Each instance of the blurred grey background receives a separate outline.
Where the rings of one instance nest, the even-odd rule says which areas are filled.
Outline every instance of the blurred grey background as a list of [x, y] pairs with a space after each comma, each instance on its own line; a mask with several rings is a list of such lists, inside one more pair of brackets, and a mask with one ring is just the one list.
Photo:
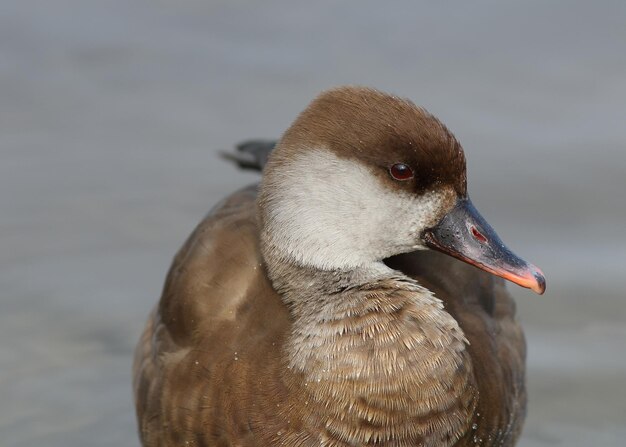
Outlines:
[[319, 90], [345, 83], [370, 85], [408, 97], [435, 113], [455, 132], [467, 151], [471, 197], [508, 245], [545, 271], [549, 288], [542, 298], [512, 285], [529, 342], [529, 412], [521, 446], [623, 446], [626, 433], [626, 302], [623, 289], [626, 276], [626, 125], [626, 1], [562, 1], [336, 2], [157, 0], [3, 0], [0, 11], [0, 446], [138, 446], [131, 393], [131, 355], [147, 315], [157, 300], [172, 255], [206, 211], [228, 192], [257, 180], [257, 175], [239, 172], [218, 158], [217, 153], [248, 137], [277, 138]]

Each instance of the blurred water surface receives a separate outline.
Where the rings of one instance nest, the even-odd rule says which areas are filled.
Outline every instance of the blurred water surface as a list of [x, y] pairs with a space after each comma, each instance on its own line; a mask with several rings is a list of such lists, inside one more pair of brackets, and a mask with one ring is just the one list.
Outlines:
[[277, 137], [316, 93], [330, 86], [347, 83], [366, 84], [410, 97], [440, 117], [456, 134], [467, 151], [472, 199], [512, 248], [545, 270], [549, 290], [542, 298], [512, 286], [529, 341], [529, 413], [521, 446], [623, 446], [626, 438], [626, 305], [623, 288], [626, 271], [626, 244], [623, 236], [626, 217], [626, 52], [626, 3], [622, 1], [428, 2], [318, 2], [161, 0], [8, 0], [0, 8], [0, 446], [137, 446], [129, 374], [132, 351], [149, 309], [155, 304], [171, 256], [204, 213], [226, 193], [257, 180], [255, 175], [238, 172], [218, 159], [216, 152], [248, 137]]

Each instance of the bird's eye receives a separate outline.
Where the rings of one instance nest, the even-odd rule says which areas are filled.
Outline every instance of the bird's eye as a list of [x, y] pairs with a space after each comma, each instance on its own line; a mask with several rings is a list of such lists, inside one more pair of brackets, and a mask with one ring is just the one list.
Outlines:
[[413, 170], [407, 165], [403, 163], [396, 163], [389, 168], [390, 175], [396, 180], [403, 181], [413, 178]]

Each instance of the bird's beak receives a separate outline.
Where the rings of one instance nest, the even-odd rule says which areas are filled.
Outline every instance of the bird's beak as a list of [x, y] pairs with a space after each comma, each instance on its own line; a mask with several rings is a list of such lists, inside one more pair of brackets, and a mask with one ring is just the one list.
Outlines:
[[540, 294], [544, 293], [546, 286], [545, 278], [540, 269], [518, 257], [505, 246], [496, 233], [475, 208], [468, 198], [458, 200], [454, 208], [443, 217], [437, 225], [424, 231], [421, 237], [427, 246], [452, 256], [493, 274], [497, 275]]

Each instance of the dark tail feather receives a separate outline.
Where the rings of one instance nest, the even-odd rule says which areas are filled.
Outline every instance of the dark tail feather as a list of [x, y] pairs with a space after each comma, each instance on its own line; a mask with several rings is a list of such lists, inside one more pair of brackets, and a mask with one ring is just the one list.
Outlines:
[[267, 162], [270, 153], [274, 148], [277, 142], [268, 140], [250, 140], [241, 143], [236, 146], [236, 152], [221, 152], [221, 154], [224, 158], [234, 162], [242, 169], [248, 169], [262, 171]]

